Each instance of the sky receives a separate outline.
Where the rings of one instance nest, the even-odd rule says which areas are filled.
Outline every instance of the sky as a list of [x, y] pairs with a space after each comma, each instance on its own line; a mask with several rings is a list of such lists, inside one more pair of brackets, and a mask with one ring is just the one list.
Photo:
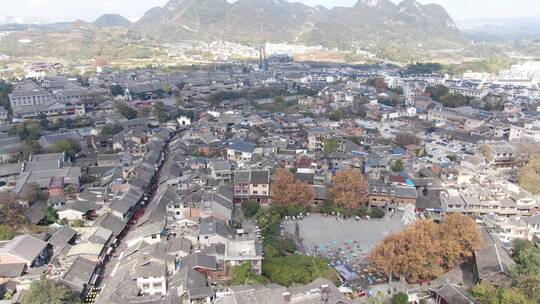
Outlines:
[[[164, 5], [168, 0], [0, 0], [2, 4], [0, 15], [8, 15], [20, 17], [37, 17], [51, 21], [71, 21], [77, 19], [92, 21], [101, 15], [107, 13], [118, 13], [132, 20], [139, 18], [150, 8]], [[455, 20], [486, 18], [515, 18], [540, 16], [540, 9], [539, 0], [417, 0], [422, 3], [437, 3], [443, 5]], [[328, 7], [339, 6], [351, 6], [358, 0], [292, 0], [310, 5], [323, 5]], [[398, 0], [391, 0], [398, 3]]]

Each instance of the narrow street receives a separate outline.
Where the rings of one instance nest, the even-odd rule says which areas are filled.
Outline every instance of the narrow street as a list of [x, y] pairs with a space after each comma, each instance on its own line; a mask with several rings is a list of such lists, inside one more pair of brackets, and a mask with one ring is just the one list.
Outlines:
[[94, 286], [90, 291], [85, 299], [84, 303], [93, 303], [99, 293], [107, 283], [102, 284], [102, 282], [107, 280], [115, 271], [121, 254], [127, 249], [127, 245], [123, 241], [133, 228], [137, 226], [146, 209], [155, 196], [159, 186], [159, 182], [163, 165], [168, 161], [171, 152], [169, 146], [170, 142], [183, 130], [177, 130], [165, 141], [165, 145], [163, 151], [163, 158], [153, 177], [145, 194], [146, 199], [144, 203], [139, 203], [134, 211], [132, 216], [123, 232], [117, 238], [116, 246], [109, 256], [102, 262], [100, 275]]

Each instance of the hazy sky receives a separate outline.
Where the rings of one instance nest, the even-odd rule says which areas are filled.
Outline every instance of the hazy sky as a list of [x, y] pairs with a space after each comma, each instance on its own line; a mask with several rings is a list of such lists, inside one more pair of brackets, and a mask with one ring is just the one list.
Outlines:
[[[130, 19], [137, 19], [147, 10], [155, 6], [163, 6], [168, 0], [0, 0], [2, 7], [0, 15], [11, 15], [23, 17], [37, 17], [57, 21], [81, 19], [91, 21], [105, 13], [118, 13]], [[505, 17], [509, 18], [522, 17], [535, 17], [540, 15], [540, 9], [539, 0], [417, 0], [422, 3], [440, 3], [447, 9], [454, 19], [459, 20], [474, 18], [495, 17]], [[351, 6], [358, 0], [295, 0], [312, 5], [322, 4], [329, 7], [336, 6]], [[398, 3], [398, 0], [391, 0]]]

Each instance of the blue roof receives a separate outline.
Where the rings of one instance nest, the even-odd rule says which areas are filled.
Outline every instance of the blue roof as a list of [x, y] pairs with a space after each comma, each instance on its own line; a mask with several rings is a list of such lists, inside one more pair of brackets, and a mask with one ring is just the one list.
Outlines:
[[406, 182], [407, 186], [411, 187], [415, 187], [415, 185], [412, 179], [408, 178], [407, 180], [406, 178]]
[[230, 144], [230, 148], [236, 151], [244, 152], [248, 153], [252, 153], [254, 150], [256, 146], [255, 144], [249, 142], [241, 141], [235, 141]]
[[392, 149], [392, 155], [404, 155], [406, 152], [406, 150], [403, 150], [405, 149], [398, 147], [396, 147]]

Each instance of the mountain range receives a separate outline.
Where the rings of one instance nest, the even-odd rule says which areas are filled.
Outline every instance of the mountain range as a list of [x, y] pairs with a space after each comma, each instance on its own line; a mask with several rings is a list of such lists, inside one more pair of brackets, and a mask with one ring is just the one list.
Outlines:
[[346, 47], [353, 45], [377, 46], [394, 44], [422, 46], [446, 47], [466, 42], [452, 19], [442, 6], [433, 4], [423, 5], [414, 0], [405, 0], [398, 4], [388, 0], [360, 0], [351, 8], [340, 7], [329, 9], [319, 6], [313, 7], [298, 3], [293, 3], [283, 0], [238, 0], [232, 3], [225, 0], [171, 0], [163, 7], [157, 7], [150, 10], [137, 22], [131, 27], [161, 41], [173, 41], [181, 39], [221, 39], [235, 41], [257, 43], [266, 41], [314, 44], [329, 46]]
[[[389, 0], [360, 0], [352, 7], [337, 7], [330, 9], [320, 6], [313, 6], [281, 0], [238, 0], [231, 2], [224, 0], [171, 0], [162, 7], [149, 9], [139, 21], [132, 22], [119, 15], [107, 14], [90, 23], [81, 20], [43, 25], [10, 24], [0, 26], [0, 30], [13, 33], [3, 39], [6, 43], [0, 46], [0, 52], [12, 56], [52, 55], [57, 56], [69, 54], [78, 58], [96, 52], [100, 55], [109, 54], [113, 56], [120, 50], [136, 50], [137, 58], [143, 58], [155, 51], [155, 47], [162, 43], [190, 40], [223, 40], [258, 45], [266, 42], [319, 45], [346, 50], [365, 49], [387, 58], [407, 61], [422, 57], [432, 51], [459, 49], [468, 47], [469, 41], [442, 6], [434, 4], [423, 5], [414, 0], [403, 0], [399, 5]], [[18, 44], [19, 40], [33, 40], [33, 49]], [[61, 39], [62, 43], [50, 43]], [[121, 56], [132, 53], [125, 51]]]

